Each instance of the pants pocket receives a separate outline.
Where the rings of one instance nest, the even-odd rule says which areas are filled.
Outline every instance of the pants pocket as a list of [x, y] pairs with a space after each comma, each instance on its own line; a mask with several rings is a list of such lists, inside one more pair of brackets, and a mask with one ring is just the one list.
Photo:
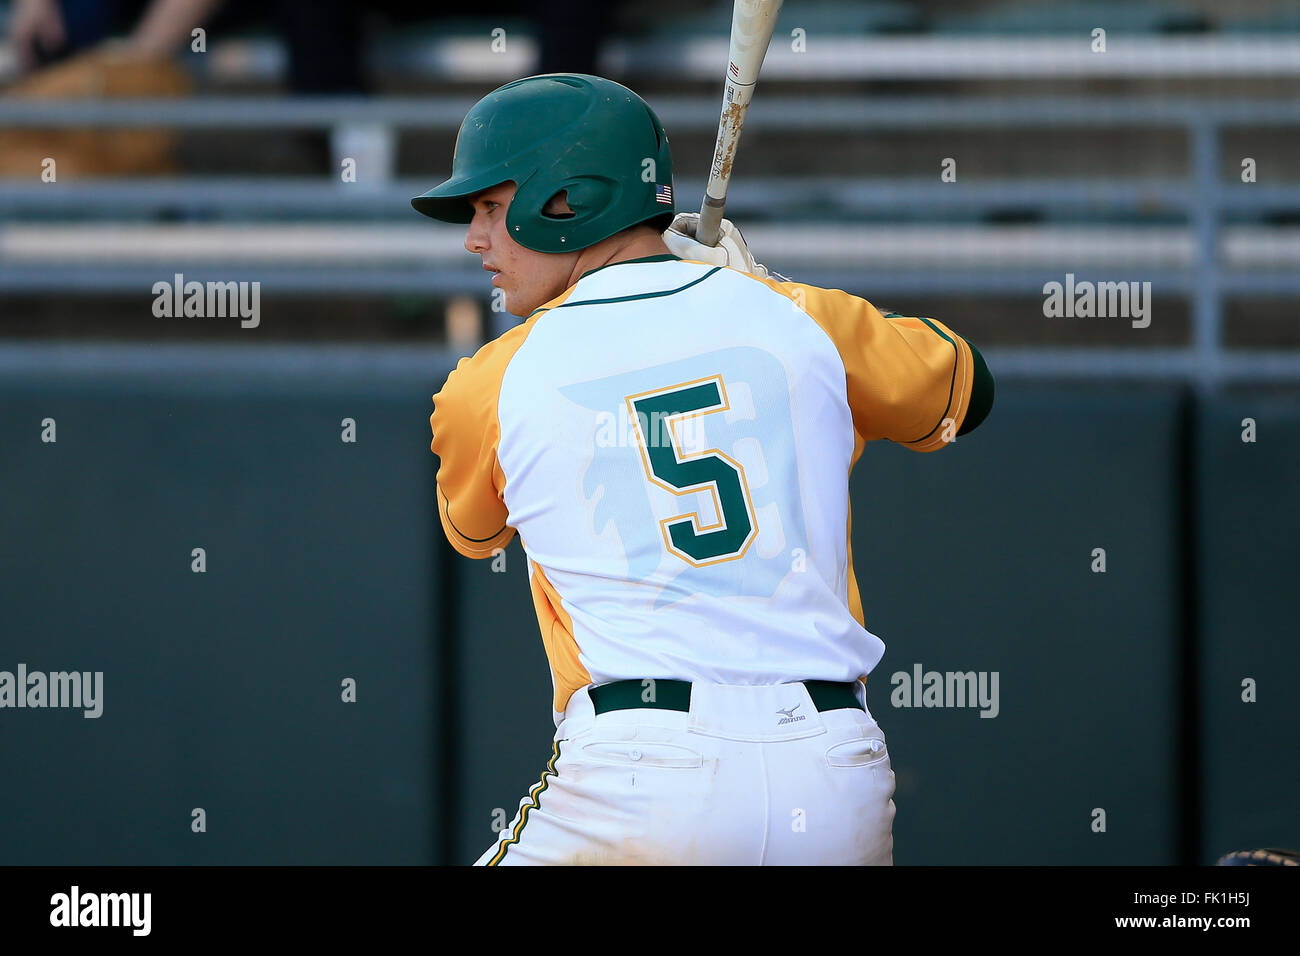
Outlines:
[[888, 766], [888, 750], [882, 734], [869, 732], [864, 736], [837, 743], [826, 750], [825, 755], [828, 766], [835, 768], [858, 767], [875, 765]]
[[583, 745], [580, 750], [583, 759], [603, 764], [632, 767], [654, 767], [685, 769], [700, 768], [703, 763], [703, 755], [690, 748], [680, 745], [649, 741], [597, 740]]

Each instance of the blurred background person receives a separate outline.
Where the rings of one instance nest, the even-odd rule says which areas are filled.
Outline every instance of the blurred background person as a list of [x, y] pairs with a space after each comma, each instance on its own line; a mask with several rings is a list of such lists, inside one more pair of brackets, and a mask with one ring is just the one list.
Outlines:
[[[427, 7], [402, 0], [362, 4], [339, 0], [273, 0], [256, 4], [248, 0], [16, 0], [10, 16], [9, 39], [20, 76], [4, 95], [29, 98], [174, 97], [193, 93], [194, 78], [177, 60], [178, 54], [190, 48], [200, 27], [217, 35], [258, 27], [268, 28], [284, 47], [286, 63], [284, 86], [294, 95], [357, 95], [373, 92], [365, 65], [369, 28], [377, 23], [410, 24], [429, 19]], [[45, 157], [56, 156], [65, 174], [92, 176], [164, 174], [176, 171], [176, 134], [168, 130], [31, 130], [0, 132], [0, 176], [30, 176]], [[611, 5], [593, 0], [557, 0], [540, 11], [518, 1], [496, 5], [495, 15], [533, 19], [540, 54], [535, 72], [596, 72], [599, 47], [608, 31]], [[309, 132], [289, 131], [269, 137], [316, 167], [333, 161], [341, 145]], [[476, 4], [442, 4], [439, 17], [473, 14]]]
[[[288, 54], [287, 88], [296, 94], [361, 92], [368, 86], [363, 67], [366, 27], [372, 13], [401, 24], [430, 19], [429, 6], [402, 0], [386, 0], [365, 4], [336, 0], [276, 0], [255, 3], [250, 0], [16, 0], [10, 21], [10, 39], [21, 70], [28, 71], [93, 48], [111, 37], [121, 37], [122, 51], [143, 59], [158, 59], [172, 55], [189, 43], [193, 29], [211, 24], [213, 29], [238, 28], [262, 22], [284, 41]], [[598, 48], [608, 32], [613, 4], [596, 0], [555, 0], [542, 6], [513, 0], [493, 5], [493, 13], [503, 17], [528, 17], [535, 25], [540, 51], [536, 72], [596, 72]], [[461, 1], [439, 4], [438, 18], [468, 16], [481, 12], [480, 5]]]
[[21, 69], [29, 70], [61, 60], [94, 47], [111, 37], [121, 35], [122, 52], [143, 59], [160, 59], [171, 55], [190, 38], [192, 30], [205, 24], [223, 0], [31, 0], [16, 0], [10, 28], [10, 38]]

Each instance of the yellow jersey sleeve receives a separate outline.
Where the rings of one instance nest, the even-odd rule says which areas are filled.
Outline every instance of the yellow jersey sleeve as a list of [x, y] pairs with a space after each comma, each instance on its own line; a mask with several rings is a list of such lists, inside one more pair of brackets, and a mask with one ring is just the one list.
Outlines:
[[489, 558], [496, 549], [505, 547], [515, 535], [504, 500], [506, 480], [497, 452], [501, 437], [499, 403], [502, 382], [507, 368], [539, 318], [546, 312], [565, 301], [572, 292], [574, 287], [535, 310], [526, 320], [479, 349], [472, 357], [461, 358], [439, 392], [433, 396], [434, 410], [430, 417], [431, 449], [440, 460], [436, 478], [439, 513], [445, 535], [458, 553], [471, 558]]
[[848, 399], [856, 432], [865, 441], [886, 439], [920, 452], [936, 451], [955, 439], [968, 410], [974, 376], [974, 361], [967, 341], [936, 320], [883, 313], [866, 300], [839, 290], [830, 290], [798, 283], [761, 279], [817, 322], [836, 346], [845, 369]]
[[505, 480], [497, 455], [500, 438], [498, 403], [502, 378], [508, 364], [524, 338], [524, 326], [519, 326], [480, 349], [474, 356], [461, 359], [433, 400], [435, 409], [429, 419], [432, 432], [431, 450], [438, 457], [437, 492], [439, 512], [444, 532], [455, 549], [464, 556], [483, 559], [508, 543], [514, 535], [503, 496]]

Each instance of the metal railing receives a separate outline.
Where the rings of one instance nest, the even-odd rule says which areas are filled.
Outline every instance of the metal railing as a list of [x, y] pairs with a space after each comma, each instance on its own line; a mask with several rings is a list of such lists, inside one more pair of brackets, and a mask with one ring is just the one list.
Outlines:
[[[1300, 38], [1289, 32], [1220, 32], [1201, 35], [1165, 35], [1114, 30], [1105, 51], [1094, 50], [1090, 30], [1057, 29], [1054, 34], [997, 33], [879, 34], [848, 31], [832, 17], [813, 24], [794, 4], [787, 8], [764, 64], [763, 77], [791, 82], [992, 79], [1028, 80], [1070, 78], [1276, 78], [1300, 76]], [[541, 46], [526, 23], [512, 30], [505, 50], [493, 44], [492, 30], [500, 23], [486, 20], [478, 30], [465, 34], [390, 35], [370, 41], [365, 52], [372, 70], [409, 77], [502, 82], [537, 71]], [[728, 52], [727, 17], [711, 25], [677, 26], [669, 33], [638, 37], [610, 37], [601, 48], [596, 68], [603, 76], [660, 76], [677, 80], [713, 82]], [[288, 52], [283, 42], [271, 36], [244, 36], [217, 40], [206, 54], [188, 57], [188, 64], [209, 79], [237, 83], [282, 81], [287, 70]], [[0, 82], [16, 72], [16, 58], [0, 36]], [[803, 31], [803, 43], [793, 43], [796, 28]]]
[[[755, 100], [746, 129], [793, 134], [841, 129], [900, 130], [1180, 129], [1187, 139], [1188, 176], [1156, 181], [1053, 180], [974, 182], [912, 181], [808, 177], [736, 179], [728, 211], [735, 215], [814, 207], [829, 200], [848, 213], [886, 215], [904, 209], [985, 214], [1010, 207], [1035, 210], [1092, 209], [1139, 217], [1156, 208], [1181, 216], [1192, 251], [1189, 263], [1135, 274], [1098, 274], [1097, 268], [1073, 269], [1079, 279], [1146, 280], [1162, 291], [1191, 297], [1191, 343], [1185, 348], [1006, 350], [1008, 365], [1029, 376], [1038, 368], [1059, 375], [1150, 375], [1182, 377], [1208, 389], [1224, 382], [1260, 379], [1300, 381], [1300, 352], [1225, 351], [1223, 337], [1224, 296], [1300, 296], [1300, 268], [1289, 262], [1227, 268], [1221, 248], [1227, 217], [1238, 214], [1294, 213], [1300, 209], [1300, 180], [1278, 184], [1228, 182], [1220, 177], [1221, 133], [1231, 127], [1300, 127], [1300, 105], [1287, 101], [1224, 101], [1055, 98], [979, 99], [828, 97], [813, 99], [774, 96]], [[413, 128], [455, 131], [473, 98], [426, 98], [64, 102], [0, 101], [0, 127], [163, 127], [197, 129], [381, 129], [383, 136]], [[195, 216], [274, 210], [283, 215], [319, 218], [324, 210], [341, 217], [391, 204], [394, 217], [406, 215], [414, 181], [391, 180], [391, 170], [374, 170], [368, 185], [258, 179], [47, 184], [0, 183], [0, 216], [6, 222], [35, 213], [120, 211], [138, 217], [180, 207]], [[799, 280], [877, 294], [930, 291], [1040, 295], [1044, 283], [1063, 279], [1062, 269], [1007, 262], [970, 268], [841, 266], [800, 271]], [[474, 262], [450, 245], [455, 255], [397, 267], [347, 269], [331, 259], [328, 276], [300, 264], [265, 263], [258, 272], [267, 287], [482, 293], [482, 274]], [[80, 287], [117, 289], [159, 273], [148, 266], [18, 261], [5, 252], [6, 227], [0, 225], [0, 290]], [[717, 127], [717, 104], [712, 97], [655, 97], [654, 106], [670, 132], [710, 132]], [[694, 195], [679, 182], [678, 196]]]

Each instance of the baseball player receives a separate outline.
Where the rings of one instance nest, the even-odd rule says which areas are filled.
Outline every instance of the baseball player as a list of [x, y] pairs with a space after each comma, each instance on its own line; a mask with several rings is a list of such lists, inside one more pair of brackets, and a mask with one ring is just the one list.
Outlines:
[[977, 349], [936, 320], [884, 314], [864, 298], [769, 276], [728, 221], [718, 248], [692, 240], [696, 216], [674, 216], [671, 155], [664, 129], [649, 105], [626, 87], [592, 75], [553, 74], [512, 81], [479, 101], [462, 122], [449, 180], [411, 201], [419, 213], [468, 227], [464, 247], [480, 256], [509, 312], [525, 320], [459, 363], [435, 398], [431, 421], [441, 522], [452, 545], [466, 557], [487, 558], [518, 534], [528, 560], [531, 591], [552, 676], [556, 733], [546, 770], [479, 864], [891, 864], [894, 779], [883, 733], [866, 705], [865, 679], [883, 655], [883, 642], [866, 629], [850, 551], [849, 474], [867, 442], [883, 438], [926, 453], [977, 427], [993, 404], [993, 381]]

